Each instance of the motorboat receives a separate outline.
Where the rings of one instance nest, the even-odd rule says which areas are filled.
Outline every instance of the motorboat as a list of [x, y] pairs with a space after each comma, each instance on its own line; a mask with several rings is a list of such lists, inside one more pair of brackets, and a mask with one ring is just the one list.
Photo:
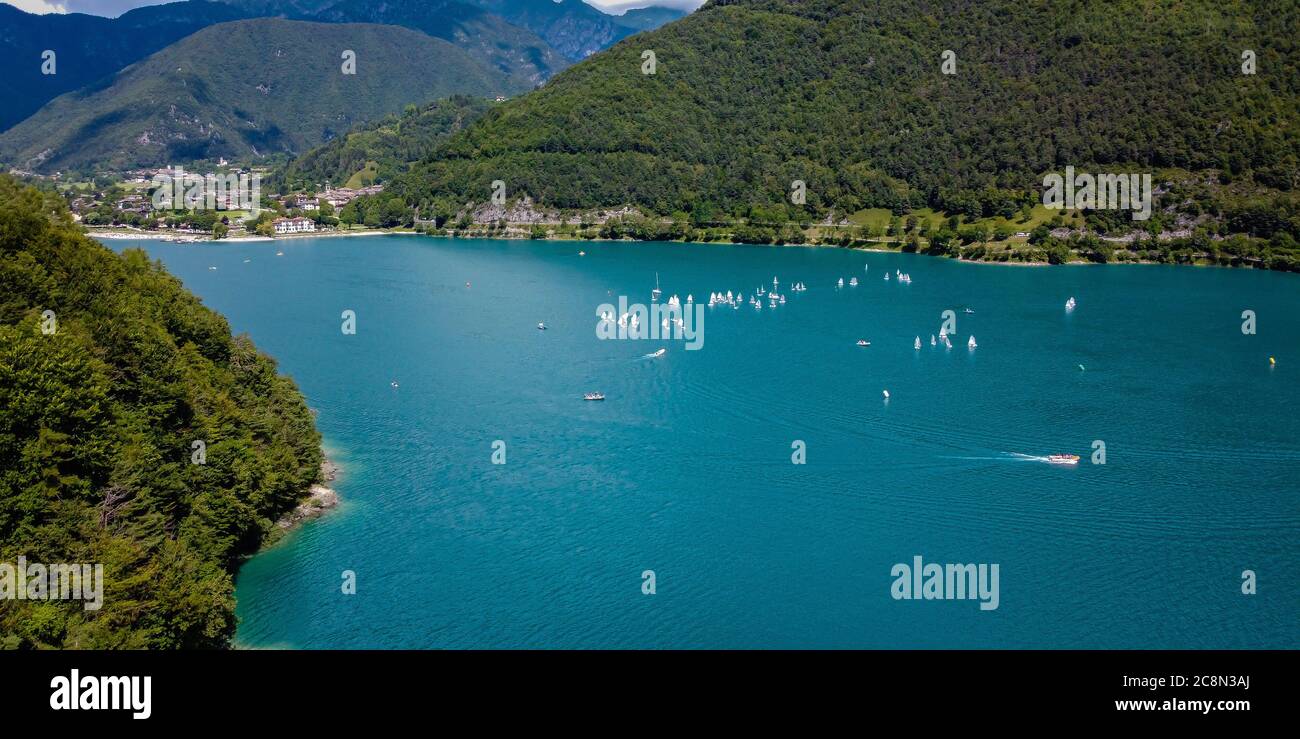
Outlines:
[[584, 400], [589, 401], [603, 401], [605, 398], [604, 394], [599, 392], [591, 392], [584, 394]]
[[1080, 459], [1079, 455], [1072, 455], [1057, 454], [1048, 456], [1048, 462], [1052, 464], [1065, 465], [1077, 465]]

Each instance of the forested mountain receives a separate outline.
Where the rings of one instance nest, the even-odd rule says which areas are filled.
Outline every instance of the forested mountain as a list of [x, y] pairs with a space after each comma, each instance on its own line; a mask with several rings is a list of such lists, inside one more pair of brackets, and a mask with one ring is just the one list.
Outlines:
[[[211, 26], [126, 69], [101, 86], [65, 94], [22, 123], [0, 135], [0, 154], [20, 168], [48, 172], [70, 168], [159, 166], [218, 156], [253, 158], [276, 152], [298, 153], [347, 132], [354, 125], [402, 110], [405, 105], [458, 93], [486, 96], [514, 93], [530, 85], [513, 80], [449, 43], [409, 29], [365, 24], [323, 24], [264, 18]], [[343, 74], [343, 50], [356, 52], [355, 74]]]
[[[1255, 0], [1194, 0], [1154, 4], [1141, 0], [1065, 0], [1058, 2], [923, 0], [714, 0], [687, 18], [596, 55], [557, 76], [541, 90], [495, 108], [465, 131], [452, 137], [392, 188], [413, 204], [485, 200], [493, 180], [504, 180], [510, 193], [564, 209], [631, 204], [659, 214], [679, 212], [742, 216], [756, 209], [797, 221], [877, 207], [900, 211], [928, 206], [954, 213], [996, 209], [1040, 195], [1042, 174], [1072, 165], [1084, 171], [1167, 168], [1207, 172], [1209, 179], [1287, 191], [1300, 184], [1300, 53], [1300, 6]], [[807, 184], [806, 205], [793, 205], [788, 196], [796, 179]], [[655, 74], [643, 74], [643, 50], [654, 50]], [[1243, 51], [1253, 52], [1257, 72], [1243, 75]], [[956, 66], [949, 75], [941, 67], [949, 49]]]
[[[239, 557], [257, 545], [274, 520], [293, 508], [320, 474], [320, 439], [300, 392], [246, 336], [232, 337], [226, 320], [206, 307], [140, 250], [119, 256], [79, 232], [60, 197], [21, 186], [0, 175], [0, 562], [103, 563], [105, 580], [101, 610], [85, 610], [82, 600], [0, 600], [0, 648], [44, 647], [95, 648], [215, 647], [225, 645], [234, 632], [232, 570]], [[202, 464], [196, 463], [194, 441], [206, 443]]]
[[314, 190], [322, 184], [363, 186], [378, 182], [386, 182], [429, 154], [437, 144], [474, 121], [489, 109], [491, 103], [485, 99], [466, 96], [455, 96], [418, 107], [411, 105], [400, 115], [393, 115], [359, 128], [307, 153], [290, 163], [277, 178], [292, 190]]
[[[88, 85], [204, 27], [245, 17], [245, 12], [230, 5], [196, 0], [134, 9], [114, 19], [76, 13], [38, 15], [26, 13], [8, 4], [0, 4], [0, 98], [6, 102], [0, 108], [0, 132], [27, 117], [48, 101], [62, 94]], [[47, 50], [56, 52], [54, 74], [42, 74], [43, 54]]]

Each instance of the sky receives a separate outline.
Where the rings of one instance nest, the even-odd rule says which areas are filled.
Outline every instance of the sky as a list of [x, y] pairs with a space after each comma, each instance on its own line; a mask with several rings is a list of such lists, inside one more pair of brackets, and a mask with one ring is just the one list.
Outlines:
[[[115, 17], [131, 9], [142, 6], [159, 4], [174, 0], [2, 0], [6, 3], [31, 13], [59, 13], [78, 12], [111, 17]], [[652, 5], [692, 10], [703, 4], [704, 0], [588, 0], [589, 4], [617, 14], [628, 8], [644, 7]]]

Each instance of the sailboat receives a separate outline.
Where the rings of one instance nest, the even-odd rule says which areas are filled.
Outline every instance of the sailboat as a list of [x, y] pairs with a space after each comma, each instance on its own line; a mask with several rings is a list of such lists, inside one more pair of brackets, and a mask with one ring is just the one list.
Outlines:
[[914, 350], [920, 350], [922, 346], [921, 339], [917, 335], [914, 342]]
[[975, 337], [971, 335], [967, 343], [968, 349], [973, 350], [978, 346], [976, 342]]
[[657, 301], [662, 294], [659, 284], [659, 276], [656, 271], [656, 287], [652, 291], [652, 301]]

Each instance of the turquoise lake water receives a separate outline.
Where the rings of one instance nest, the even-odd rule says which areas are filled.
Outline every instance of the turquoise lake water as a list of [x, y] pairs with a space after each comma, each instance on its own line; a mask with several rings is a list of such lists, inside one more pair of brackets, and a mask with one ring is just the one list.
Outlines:
[[[832, 249], [595, 242], [457, 241], [411, 235], [192, 245], [110, 242], [143, 247], [280, 363], [315, 407], [328, 451], [342, 466], [341, 507], [249, 561], [237, 578], [240, 646], [343, 648], [899, 647], [1178, 648], [1300, 647], [1300, 274], [1162, 266], [1011, 267]], [[657, 271], [665, 298], [780, 284], [786, 305], [706, 309], [703, 348], [687, 352], [682, 341], [597, 340], [598, 306], [622, 296], [648, 304]], [[983, 611], [976, 600], [894, 600], [891, 568], [918, 555], [929, 562], [998, 564], [999, 607]], [[952, 350], [928, 345], [949, 308], [958, 322]], [[1078, 453], [1078, 467], [1050, 466], [1042, 456]], [[356, 335], [340, 332], [344, 309], [357, 312]], [[1257, 594], [1242, 594], [1243, 570], [1256, 572]], [[1242, 311], [1257, 314], [1257, 334], [1242, 333]], [[356, 595], [340, 592], [345, 569], [356, 573]], [[1091, 464], [1094, 439], [1106, 444], [1106, 464]], [[493, 441], [505, 441], [506, 464], [492, 464]], [[898, 268], [912, 276], [911, 285], [881, 279]], [[791, 463], [796, 439], [806, 446], [806, 464]], [[645, 570], [655, 572], [655, 594], [641, 592]], [[605, 402], [583, 402], [586, 391], [603, 391]]]

